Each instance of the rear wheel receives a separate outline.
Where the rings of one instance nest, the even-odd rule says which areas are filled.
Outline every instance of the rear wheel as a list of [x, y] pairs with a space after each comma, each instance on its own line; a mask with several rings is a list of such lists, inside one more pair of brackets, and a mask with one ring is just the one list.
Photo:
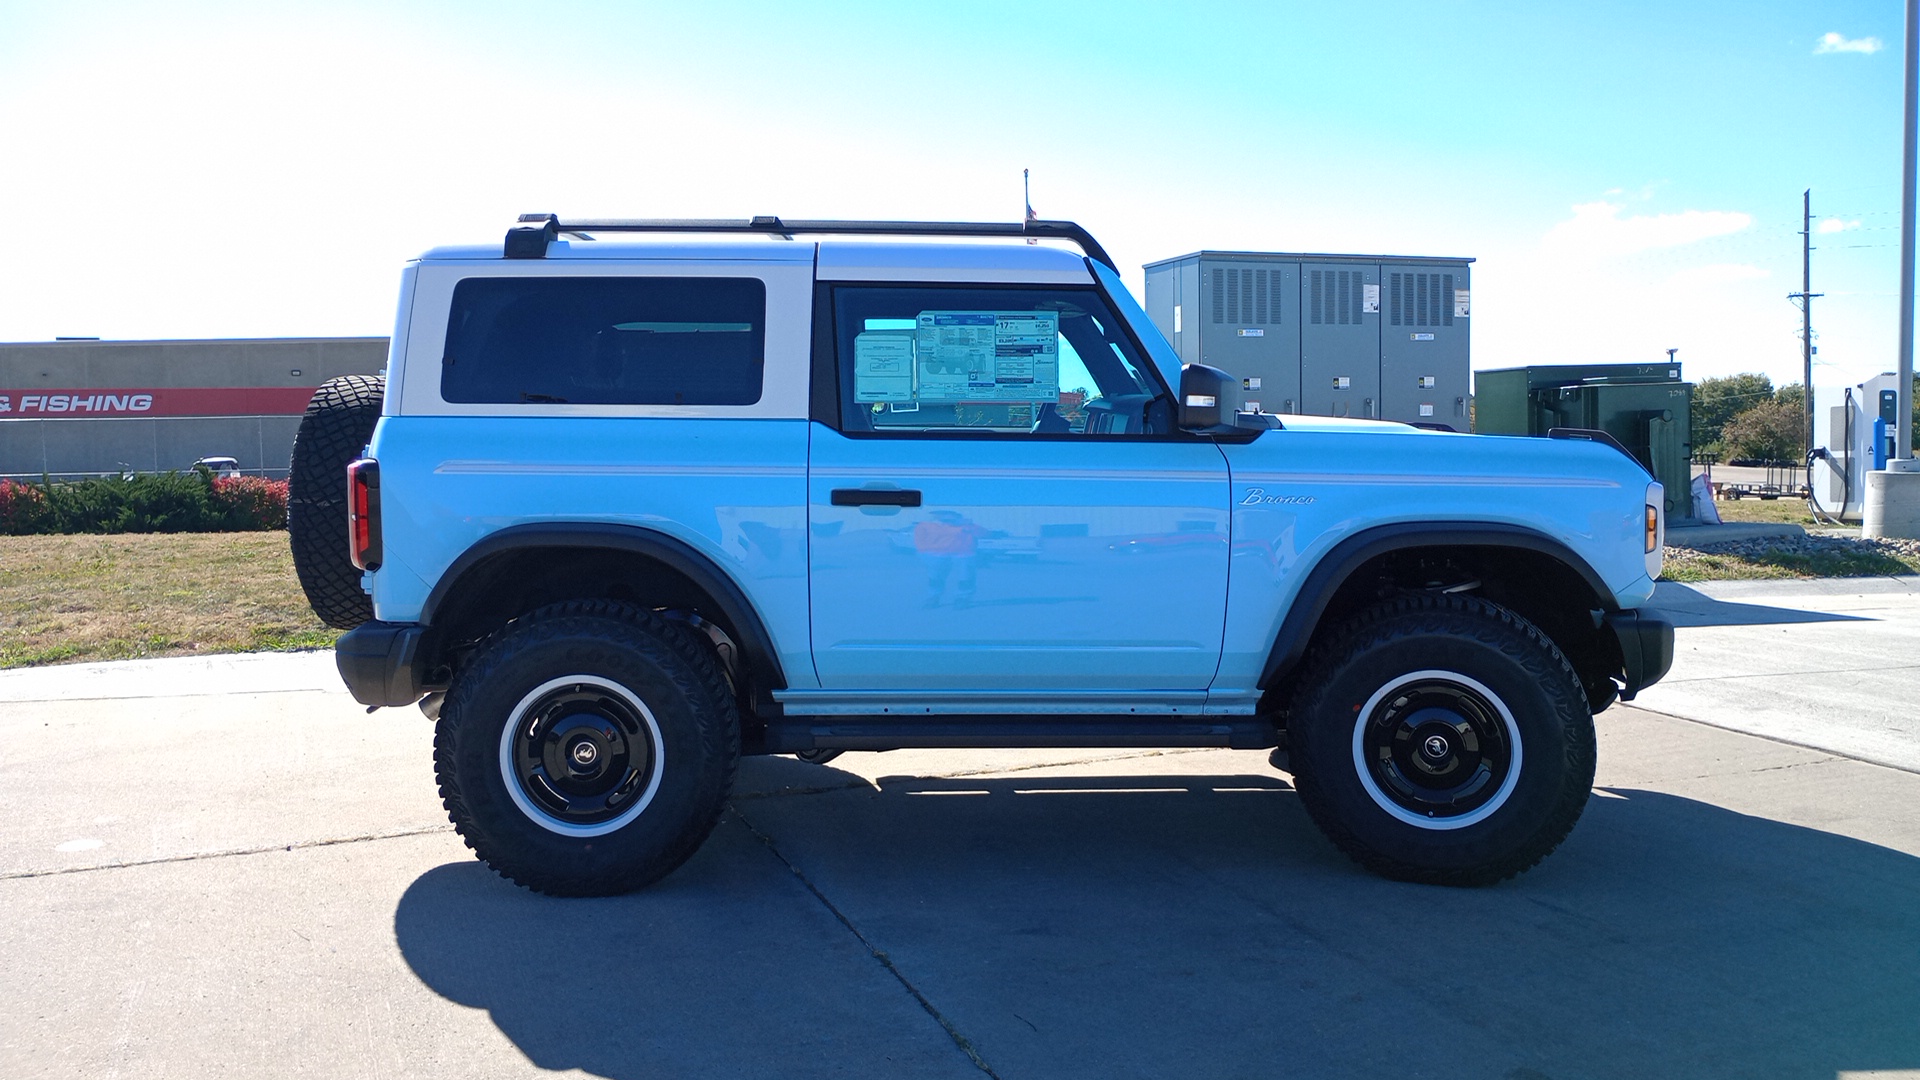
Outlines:
[[1532, 867], [1565, 838], [1584, 807], [1595, 771], [1595, 738], [1587, 693], [1563, 655], [1538, 629], [1510, 611], [1480, 600], [1456, 596], [1420, 596], [1383, 606], [1355, 620], [1313, 660], [1289, 728], [1291, 760], [1302, 802], [1314, 821], [1337, 846], [1365, 867], [1393, 879], [1452, 885], [1489, 884]]
[[312, 609], [328, 626], [350, 630], [373, 618], [372, 600], [361, 586], [362, 572], [352, 564], [347, 525], [348, 498], [346, 466], [361, 454], [371, 438], [384, 403], [384, 377], [352, 375], [330, 379], [315, 391], [296, 433], [289, 470], [288, 523], [292, 557], [296, 573]]
[[637, 889], [663, 877], [688, 859], [712, 830], [731, 788], [739, 752], [739, 723], [732, 696], [712, 653], [653, 613], [611, 602], [575, 602], [542, 609], [516, 621], [483, 645], [448, 689], [437, 725], [434, 759], [444, 804], [460, 835], [491, 868], [523, 886], [552, 895], [612, 895]]

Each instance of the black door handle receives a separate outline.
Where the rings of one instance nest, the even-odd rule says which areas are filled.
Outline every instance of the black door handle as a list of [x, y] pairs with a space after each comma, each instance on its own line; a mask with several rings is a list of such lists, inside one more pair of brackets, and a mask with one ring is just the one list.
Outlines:
[[832, 489], [830, 503], [835, 506], [874, 506], [919, 507], [922, 503], [922, 492], [912, 489], [880, 489], [861, 488], [857, 489]]

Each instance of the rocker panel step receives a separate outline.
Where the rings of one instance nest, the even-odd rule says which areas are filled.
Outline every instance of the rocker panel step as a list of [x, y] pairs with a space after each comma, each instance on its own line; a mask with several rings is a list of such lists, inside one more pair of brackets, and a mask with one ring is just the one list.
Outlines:
[[944, 717], [932, 718], [835, 720], [830, 722], [777, 721], [766, 726], [763, 745], [765, 753], [788, 753], [815, 749], [880, 750], [918, 748], [1077, 748], [1216, 747], [1243, 749], [1275, 748], [1281, 744], [1279, 731], [1271, 721], [1253, 717], [1189, 719], [1083, 716], [1044, 719], [1031, 716]]

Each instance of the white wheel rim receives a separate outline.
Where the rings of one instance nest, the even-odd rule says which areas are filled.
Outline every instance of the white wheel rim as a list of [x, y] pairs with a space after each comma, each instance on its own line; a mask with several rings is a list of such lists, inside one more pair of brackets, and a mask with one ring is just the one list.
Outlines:
[[[498, 755], [502, 780], [512, 801], [529, 820], [550, 832], [568, 837], [591, 837], [605, 835], [624, 827], [643, 813], [657, 793], [664, 770], [665, 746], [657, 720], [644, 702], [623, 685], [600, 676], [577, 674], [551, 679], [530, 690], [514, 707], [503, 726]], [[642, 719], [652, 743], [651, 760], [643, 789], [630, 806], [615, 818], [590, 824], [571, 823], [558, 819], [530, 799], [523, 789], [514, 764], [514, 741], [529, 708], [552, 691], [568, 686], [591, 687], [620, 698]]]
[[[1521, 774], [1523, 763], [1523, 746], [1517, 724], [1510, 709], [1501, 697], [1477, 680], [1453, 671], [1426, 669], [1399, 676], [1373, 693], [1356, 715], [1351, 743], [1353, 764], [1362, 787], [1377, 806], [1396, 820], [1424, 830], [1447, 831], [1470, 827], [1491, 817], [1509, 800]], [[1465, 814], [1441, 818], [1419, 814], [1399, 804], [1379, 786], [1365, 751], [1365, 735], [1367, 727], [1381, 703], [1404, 687], [1420, 681], [1446, 681], [1471, 689], [1495, 709], [1503, 723], [1511, 748], [1510, 763], [1498, 789], [1488, 801]]]

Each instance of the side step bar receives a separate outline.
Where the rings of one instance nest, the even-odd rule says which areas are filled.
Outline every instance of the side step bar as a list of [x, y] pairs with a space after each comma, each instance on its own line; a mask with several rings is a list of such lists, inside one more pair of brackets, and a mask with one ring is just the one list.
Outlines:
[[1271, 721], [1260, 717], [1143, 719], [1135, 716], [1038, 717], [1027, 715], [904, 719], [878, 718], [790, 718], [768, 724], [759, 751], [772, 754], [814, 750], [883, 750], [917, 748], [1071, 748], [1216, 747], [1243, 749], [1267, 749], [1282, 745], [1281, 733]]

